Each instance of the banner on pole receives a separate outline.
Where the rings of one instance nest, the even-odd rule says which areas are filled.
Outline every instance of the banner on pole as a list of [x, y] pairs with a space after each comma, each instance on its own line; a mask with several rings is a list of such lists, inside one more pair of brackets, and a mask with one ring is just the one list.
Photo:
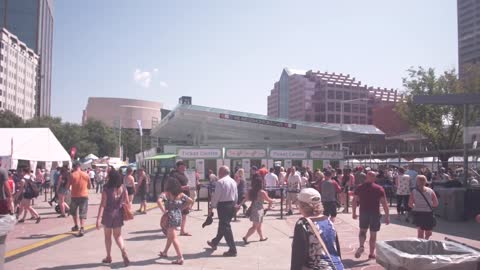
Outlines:
[[137, 124], [139, 129], [140, 136], [143, 136], [143, 134], [142, 121], [141, 120], [137, 120]]

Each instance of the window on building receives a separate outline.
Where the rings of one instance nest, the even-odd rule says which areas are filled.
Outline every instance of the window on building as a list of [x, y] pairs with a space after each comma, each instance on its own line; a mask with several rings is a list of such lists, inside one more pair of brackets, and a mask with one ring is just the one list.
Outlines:
[[334, 122], [335, 118], [334, 115], [330, 114], [328, 116], [328, 121], [326, 122], [330, 123], [334, 123], [335, 121]]
[[344, 105], [344, 112], [351, 112], [351, 104], [348, 103], [344, 103], [343, 107]]
[[336, 103], [330, 102], [327, 104], [327, 107], [328, 111], [334, 111], [335, 109], [334, 104]]
[[366, 105], [364, 104], [360, 104], [359, 108], [359, 112], [363, 114], [365, 114], [367, 112], [366, 109]]
[[344, 123], [346, 124], [350, 124], [351, 122], [351, 117], [348, 115], [344, 115]]
[[328, 90], [328, 96], [326, 96], [330, 99], [334, 99], [335, 97], [335, 92], [332, 90]]
[[351, 95], [351, 99], [358, 99], [359, 97], [359, 93], [357, 92], [353, 92]]
[[341, 110], [342, 104], [340, 103], [336, 103], [335, 106], [337, 112], [341, 112]]
[[336, 99], [343, 99], [343, 91], [337, 91], [336, 94]]
[[345, 91], [344, 94], [344, 100], [351, 100], [351, 93], [347, 91]]
[[359, 124], [359, 117], [357, 116], [353, 116], [352, 119], [352, 124]]
[[341, 123], [341, 117], [338, 113], [336, 116], [335, 114], [335, 123]]
[[362, 124], [366, 124], [367, 123], [366, 118], [367, 117], [363, 117], [363, 116], [359, 118], [359, 123]]
[[359, 104], [352, 104], [351, 107], [351, 112], [354, 113], [358, 113], [359, 111]]

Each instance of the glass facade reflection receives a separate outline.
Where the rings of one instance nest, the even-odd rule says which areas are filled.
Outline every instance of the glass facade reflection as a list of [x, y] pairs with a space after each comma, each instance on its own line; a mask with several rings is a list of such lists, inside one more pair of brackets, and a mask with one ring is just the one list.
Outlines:
[[17, 37], [40, 56], [39, 86], [36, 97], [36, 114], [42, 116], [46, 116], [50, 115], [51, 103], [51, 81], [52, 59], [53, 33], [53, 0], [0, 0], [0, 27], [4, 27]]

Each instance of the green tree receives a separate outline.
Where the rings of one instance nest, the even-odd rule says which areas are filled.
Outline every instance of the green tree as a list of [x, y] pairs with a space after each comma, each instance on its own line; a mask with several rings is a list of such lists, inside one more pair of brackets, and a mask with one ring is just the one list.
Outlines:
[[[437, 151], [442, 150], [449, 150], [461, 148], [464, 122], [462, 106], [438, 105], [418, 105], [413, 103], [412, 97], [416, 95], [430, 95], [455, 94], [479, 91], [474, 85], [478, 85], [472, 78], [459, 80], [455, 70], [448, 70], [437, 76], [432, 68], [427, 69], [420, 67], [417, 69], [408, 69], [408, 77], [403, 79], [403, 84], [407, 90], [407, 103], [399, 104], [397, 109], [408, 122], [413, 129], [426, 138], [430, 149]], [[438, 156], [444, 166], [448, 166], [448, 160], [452, 155], [447, 152], [439, 152]], [[472, 118], [477, 114], [477, 109], [472, 111], [469, 117]]]
[[89, 142], [96, 145], [98, 151], [93, 152], [100, 156], [111, 156], [115, 154], [117, 146], [116, 141], [116, 137], [112, 128], [108, 127], [102, 122], [95, 120], [89, 120], [83, 127], [86, 131], [88, 133], [87, 137]]
[[23, 127], [24, 123], [24, 121], [18, 116], [12, 112], [8, 110], [4, 110], [6, 111], [0, 111], [0, 127], [3, 128], [14, 128]]

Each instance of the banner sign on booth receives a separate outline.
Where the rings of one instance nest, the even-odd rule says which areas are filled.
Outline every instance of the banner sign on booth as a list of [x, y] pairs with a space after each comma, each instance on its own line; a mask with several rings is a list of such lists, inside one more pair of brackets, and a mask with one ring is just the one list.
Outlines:
[[220, 158], [222, 155], [222, 150], [220, 149], [179, 149], [178, 154], [178, 158], [188, 159], [207, 158], [214, 158], [212, 159]]
[[187, 177], [188, 181], [188, 186], [191, 188], [195, 188], [196, 186], [196, 175], [195, 170], [187, 169], [185, 172], [185, 176]]
[[197, 159], [196, 162], [196, 167], [195, 167], [197, 171], [200, 176], [204, 176], [205, 174], [205, 160], [203, 159]]
[[242, 159], [242, 166], [244, 170], [245, 174], [246, 179], [247, 178], [250, 178], [250, 175], [251, 163], [250, 159]]
[[291, 168], [292, 166], [292, 160], [285, 160], [285, 169]]
[[307, 157], [307, 151], [305, 150], [271, 150], [270, 153], [270, 157], [276, 159], [306, 159]]
[[344, 155], [343, 152], [339, 151], [330, 151], [316, 150], [312, 150], [310, 153], [310, 158], [313, 159], [318, 159], [335, 160], [339, 160], [344, 159]]
[[268, 155], [265, 149], [226, 149], [226, 157], [233, 158], [264, 158]]
[[294, 124], [283, 122], [275, 121], [264, 119], [254, 118], [250, 117], [240, 116], [229, 114], [219, 114], [220, 118], [222, 119], [238, 121], [246, 122], [263, 125], [278, 127], [294, 129], [296, 129], [296, 124]]

